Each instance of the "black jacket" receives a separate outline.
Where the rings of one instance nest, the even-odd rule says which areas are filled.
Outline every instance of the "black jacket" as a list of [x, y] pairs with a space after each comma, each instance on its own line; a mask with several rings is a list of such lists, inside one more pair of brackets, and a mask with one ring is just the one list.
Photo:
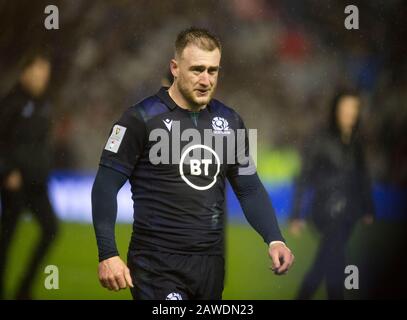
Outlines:
[[304, 205], [304, 200], [309, 194], [311, 216], [318, 228], [322, 229], [334, 223], [345, 222], [353, 222], [363, 214], [374, 214], [373, 203], [371, 193], [371, 186], [366, 167], [361, 143], [357, 139], [353, 139], [349, 144], [344, 144], [341, 139], [327, 130], [322, 130], [312, 136], [304, 146], [302, 169], [295, 186], [293, 209], [291, 218], [299, 218]]
[[18, 169], [22, 172], [23, 177], [37, 180], [46, 179], [51, 163], [51, 152], [49, 135], [50, 131], [50, 104], [44, 99], [37, 99], [30, 96], [23, 91], [21, 87], [17, 86], [5, 98], [0, 101], [0, 176], [5, 176], [11, 169]]

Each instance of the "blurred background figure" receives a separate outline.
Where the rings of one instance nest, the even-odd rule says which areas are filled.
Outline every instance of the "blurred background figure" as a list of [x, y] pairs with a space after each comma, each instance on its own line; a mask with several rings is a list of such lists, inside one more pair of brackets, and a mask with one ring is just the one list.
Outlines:
[[348, 91], [341, 91], [334, 97], [332, 104], [328, 127], [315, 133], [304, 147], [302, 169], [296, 183], [290, 230], [293, 235], [298, 236], [305, 224], [301, 216], [301, 211], [304, 206], [304, 198], [312, 197], [310, 208], [312, 222], [321, 235], [320, 244], [314, 261], [310, 269], [306, 274], [297, 297], [299, 299], [310, 299], [316, 291], [323, 280], [326, 280], [328, 299], [344, 299], [344, 272], [346, 264], [345, 251], [353, 229], [358, 219], [362, 217], [365, 223], [369, 224], [373, 222], [374, 211], [371, 185], [365, 165], [363, 145], [358, 134], [361, 103], [360, 98], [356, 92]]
[[31, 260], [27, 265], [16, 295], [16, 299], [30, 299], [32, 283], [42, 261], [57, 231], [57, 220], [48, 197], [47, 181], [50, 167], [50, 144], [49, 140], [50, 118], [50, 106], [46, 98], [46, 92], [50, 78], [51, 66], [49, 59], [41, 55], [37, 55], [28, 61], [22, 72], [17, 85], [0, 103], [0, 124], [1, 202], [0, 249], [0, 298], [4, 298], [4, 290], [7, 258], [13, 234], [23, 210], [27, 209], [39, 222], [42, 234], [38, 244], [32, 254]]

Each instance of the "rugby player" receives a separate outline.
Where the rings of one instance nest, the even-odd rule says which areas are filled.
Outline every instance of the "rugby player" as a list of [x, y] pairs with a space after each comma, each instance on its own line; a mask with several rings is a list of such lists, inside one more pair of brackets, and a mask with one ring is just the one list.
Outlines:
[[[155, 94], [130, 107], [113, 126], [102, 154], [92, 191], [92, 212], [99, 253], [99, 279], [103, 287], [116, 291], [130, 287], [134, 299], [221, 299], [225, 275], [224, 242], [225, 215], [224, 210], [226, 179], [230, 182], [248, 221], [266, 242], [275, 274], [285, 274], [295, 260], [281, 234], [270, 199], [256, 172], [255, 167], [249, 157], [248, 138], [244, 139], [245, 144], [238, 143], [236, 129], [247, 131], [241, 118], [234, 110], [213, 98], [217, 84], [221, 58], [221, 43], [217, 37], [205, 29], [190, 28], [179, 33], [175, 43], [175, 54], [169, 65], [174, 81], [169, 88], [163, 87]], [[120, 256], [115, 243], [115, 224], [117, 212], [117, 193], [128, 179], [130, 183], [134, 208], [133, 231], [128, 252], [126, 265]], [[215, 137], [224, 137], [222, 146], [216, 149], [203, 138], [209, 131]], [[228, 158], [231, 150], [236, 153]], [[227, 139], [234, 134], [235, 140]]]

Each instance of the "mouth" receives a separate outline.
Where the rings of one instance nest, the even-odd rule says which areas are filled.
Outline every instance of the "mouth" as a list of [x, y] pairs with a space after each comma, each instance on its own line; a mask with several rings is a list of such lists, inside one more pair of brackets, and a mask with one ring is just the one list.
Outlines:
[[197, 91], [199, 95], [206, 95], [211, 91], [208, 89], [198, 89], [194, 90]]

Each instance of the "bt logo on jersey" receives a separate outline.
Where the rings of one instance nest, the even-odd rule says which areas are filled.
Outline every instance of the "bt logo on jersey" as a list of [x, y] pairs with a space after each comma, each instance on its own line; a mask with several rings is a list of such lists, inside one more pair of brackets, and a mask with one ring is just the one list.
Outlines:
[[208, 172], [209, 164], [213, 164], [212, 163], [211, 159], [204, 159], [200, 161], [200, 160], [195, 159], [191, 159], [190, 162], [190, 169], [191, 175], [200, 175], [202, 174], [201, 165], [202, 163], [204, 167], [204, 175], [207, 176], [208, 176]]
[[[219, 157], [215, 151], [211, 148], [205, 145], [197, 144], [189, 147], [184, 151], [181, 157], [179, 165], [179, 170], [181, 178], [191, 187], [197, 190], [206, 190], [211, 188], [216, 182], [217, 177], [220, 171], [220, 167], [221, 165]], [[208, 151], [213, 157], [216, 163], [213, 163], [212, 159], [192, 159], [187, 159], [188, 153], [197, 149], [202, 149]], [[205, 176], [209, 176], [213, 174], [213, 176], [206, 185], [198, 185], [190, 180], [188, 177], [189, 175], [193, 176], [201, 176], [202, 174]], [[184, 165], [189, 165], [190, 172], [188, 176], [188, 174], [184, 172]], [[210, 173], [210, 165], [215, 165], [216, 168], [214, 168], [215, 172]]]

